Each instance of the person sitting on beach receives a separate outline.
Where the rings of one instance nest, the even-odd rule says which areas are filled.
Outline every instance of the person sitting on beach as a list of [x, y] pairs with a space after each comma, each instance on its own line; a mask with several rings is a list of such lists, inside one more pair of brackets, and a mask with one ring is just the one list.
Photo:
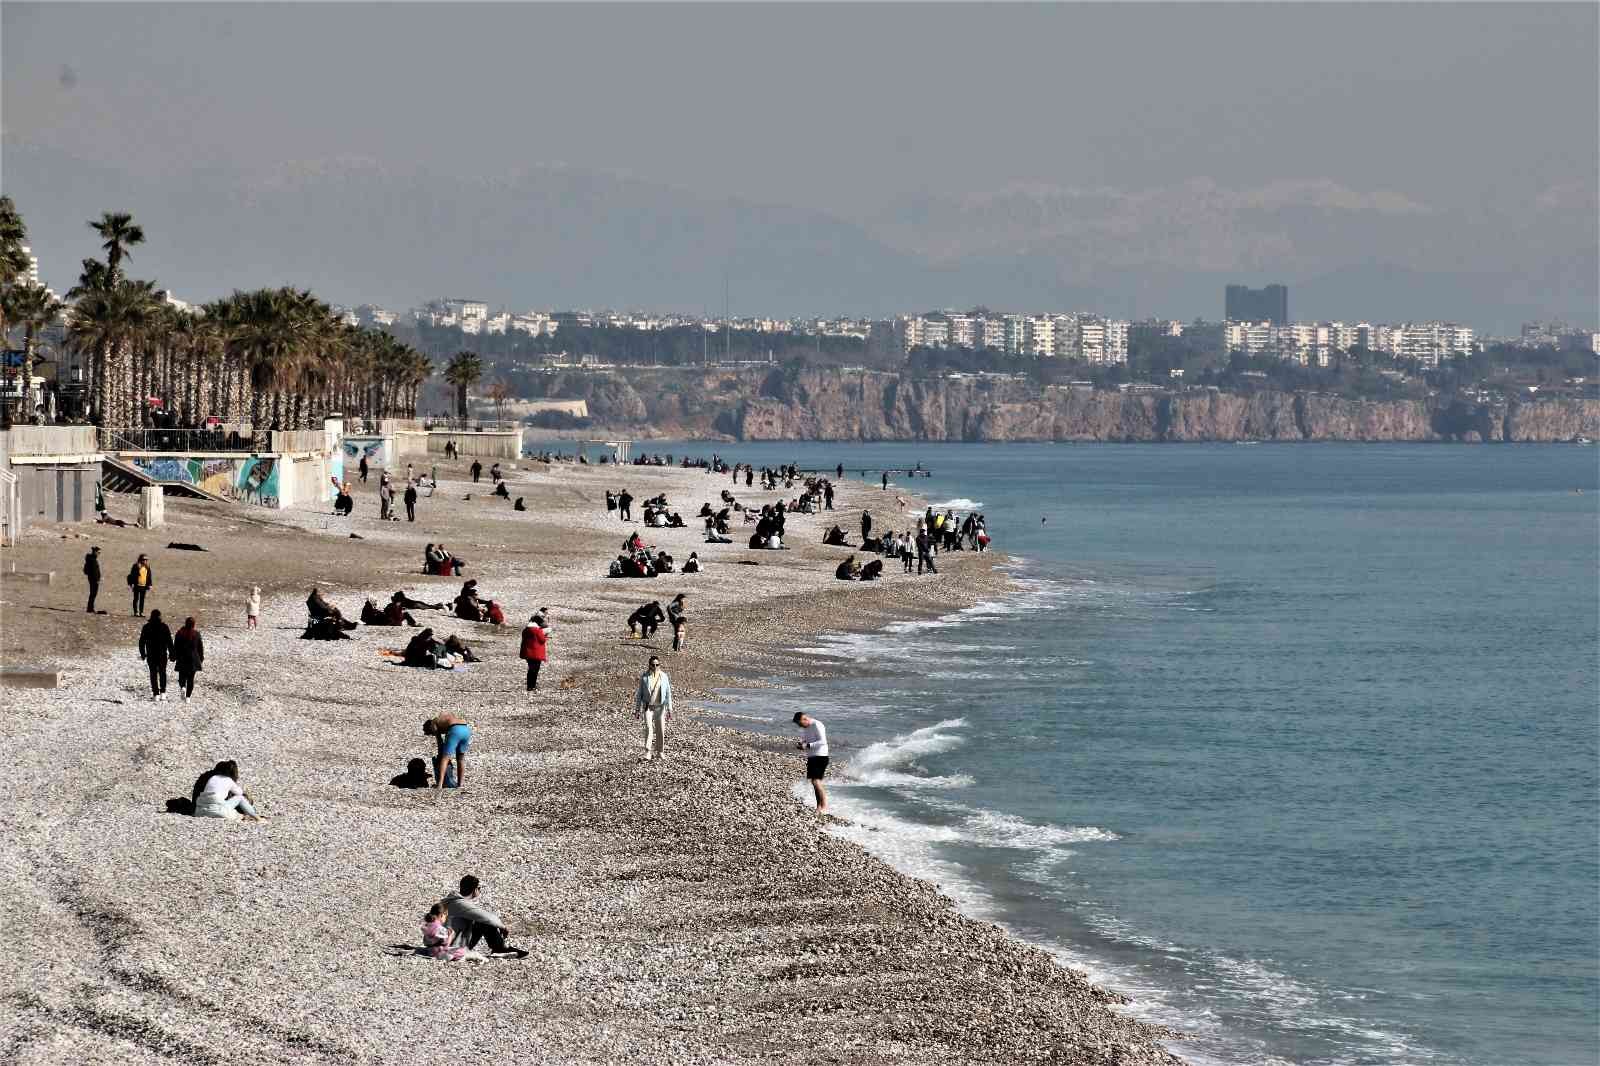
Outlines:
[[470, 725], [452, 713], [447, 711], [424, 721], [423, 732], [425, 736], [436, 737], [437, 751], [434, 768], [435, 789], [461, 787], [465, 778], [465, 758], [471, 741], [472, 731]]
[[481, 941], [487, 943], [491, 957], [526, 957], [527, 951], [508, 946], [505, 938], [506, 930], [504, 921], [498, 914], [483, 904], [480, 897], [481, 884], [478, 878], [469, 874], [461, 878], [458, 892], [451, 892], [441, 901], [446, 910], [448, 927], [452, 935], [451, 945], [472, 950]]
[[434, 638], [434, 634], [432, 628], [425, 628], [411, 639], [402, 653], [402, 664], [411, 667], [430, 669], [441, 668], [440, 657], [444, 649]]
[[475, 622], [484, 621], [481, 601], [469, 590], [464, 590], [456, 598], [454, 602], [454, 612], [456, 617], [460, 619]]
[[198, 782], [193, 798], [194, 817], [260, 821], [261, 817], [252, 802], [239, 783], [240, 773], [237, 763], [229, 759], [219, 763]]
[[644, 639], [653, 636], [665, 618], [665, 613], [658, 600], [641, 606], [630, 615], [627, 621], [630, 632], [630, 637]]
[[656, 574], [665, 574], [674, 572], [675, 561], [671, 555], [665, 551], [659, 551], [652, 557], [651, 562]]
[[697, 516], [703, 519], [712, 517], [715, 513], [711, 507], [710, 502], [705, 502]]
[[472, 651], [467, 643], [457, 635], [450, 635], [444, 643], [444, 650], [462, 663], [474, 663], [482, 661]]
[[461, 576], [467, 563], [464, 559], [453, 555], [444, 544], [437, 544], [437, 551], [444, 556], [439, 573], [445, 576]]
[[513, 511], [526, 511], [526, 508], [523, 497], [517, 497], [513, 505]]
[[490, 599], [484, 607], [484, 621], [495, 626], [504, 626], [506, 623], [504, 609], [497, 601]]
[[391, 600], [381, 613], [381, 622], [375, 624], [397, 627], [402, 625], [416, 627], [418, 623], [412, 615], [396, 601]]
[[666, 518], [666, 526], [670, 528], [684, 528], [686, 524], [682, 517], [676, 512], [669, 512]]
[[404, 610], [441, 610], [445, 608], [445, 603], [430, 603], [410, 598], [402, 590], [397, 590], [391, 597], [391, 603], [396, 603]]
[[856, 556], [852, 554], [837, 566], [835, 575], [838, 580], [853, 581], [859, 578], [861, 571], [861, 567], [856, 561]]
[[881, 559], [876, 559], [870, 561], [861, 568], [859, 580], [863, 582], [868, 582], [880, 579], [883, 567], [883, 563]]
[[682, 569], [682, 573], [686, 575], [698, 573], [701, 571], [701, 565], [696, 552], [691, 551], [689, 558], [685, 563]]
[[822, 539], [822, 544], [830, 546], [846, 546], [847, 542], [845, 533], [839, 525], [835, 524], [829, 529], [825, 533]]
[[496, 482], [493, 495], [500, 498], [509, 499], [510, 497], [507, 483], [502, 480]]
[[673, 631], [673, 651], [681, 651], [686, 634], [686, 614], [685, 605], [686, 593], [680, 591], [669, 604], [666, 609], [667, 619]]
[[383, 612], [379, 610], [374, 600], [369, 597], [365, 601], [361, 610], [360, 619], [361, 623], [370, 626], [387, 624], [383, 619]]
[[623, 546], [623, 550], [629, 552], [637, 552], [642, 550], [645, 546], [638, 531], [634, 531], [624, 542]]
[[482, 962], [487, 961], [487, 957], [464, 946], [452, 946], [453, 935], [446, 922], [449, 913], [446, 904], [442, 901], [434, 904], [424, 916], [421, 930], [425, 952], [434, 958], [446, 961], [467, 961]]
[[390, 786], [407, 789], [426, 789], [432, 787], [426, 760], [417, 756], [408, 761], [406, 771], [392, 778], [390, 782]]
[[346, 488], [342, 488], [335, 497], [335, 514], [347, 517], [353, 513], [354, 505], [353, 497]]
[[884, 550], [884, 541], [880, 538], [872, 538], [864, 538], [861, 547], [862, 552], [871, 552], [877, 554], [883, 554]]
[[328, 602], [318, 587], [313, 586], [310, 590], [306, 603], [309, 618], [314, 622], [331, 618], [340, 624], [344, 628], [354, 628], [356, 623], [346, 623], [340, 609]]

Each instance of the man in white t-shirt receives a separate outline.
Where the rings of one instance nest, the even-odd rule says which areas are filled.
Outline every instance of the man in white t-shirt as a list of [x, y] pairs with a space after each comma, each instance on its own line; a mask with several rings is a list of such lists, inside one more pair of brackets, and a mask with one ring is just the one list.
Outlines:
[[823, 782], [830, 760], [825, 726], [821, 721], [798, 711], [793, 717], [793, 721], [802, 731], [797, 748], [807, 753], [805, 776], [813, 788], [818, 814], [827, 814], [827, 793]]

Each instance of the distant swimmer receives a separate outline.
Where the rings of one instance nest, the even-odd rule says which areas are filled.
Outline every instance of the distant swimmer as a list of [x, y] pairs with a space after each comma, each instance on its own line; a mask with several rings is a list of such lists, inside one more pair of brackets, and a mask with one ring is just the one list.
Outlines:
[[1047, 516], [1041, 516], [1041, 523], [1042, 525], [1047, 523]]

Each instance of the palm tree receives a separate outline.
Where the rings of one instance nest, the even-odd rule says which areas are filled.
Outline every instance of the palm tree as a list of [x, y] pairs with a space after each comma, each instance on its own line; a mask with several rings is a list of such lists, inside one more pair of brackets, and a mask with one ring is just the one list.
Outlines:
[[[102, 426], [125, 425], [131, 416], [132, 388], [122, 372], [128, 350], [143, 335], [150, 318], [159, 304], [151, 282], [122, 281], [114, 285], [82, 293], [74, 306], [69, 322], [69, 341], [77, 350], [93, 357], [93, 407]], [[113, 365], [120, 371], [113, 377]]]
[[130, 214], [125, 212], [104, 212], [100, 220], [87, 223], [102, 237], [102, 246], [106, 254], [107, 277], [113, 282], [119, 278], [121, 260], [131, 255], [130, 247], [144, 243], [145, 237], [142, 227], [134, 223]]
[[35, 283], [28, 282], [13, 285], [6, 289], [2, 301], [6, 323], [24, 327], [24, 358], [19, 409], [25, 419], [31, 416], [34, 405], [30, 397], [34, 360], [34, 341], [37, 330], [55, 320], [61, 313], [63, 306], [46, 288]]
[[459, 351], [450, 359], [444, 374], [446, 380], [457, 388], [457, 404], [459, 417], [464, 421], [468, 418], [467, 389], [482, 377], [482, 362], [477, 354], [467, 351]]

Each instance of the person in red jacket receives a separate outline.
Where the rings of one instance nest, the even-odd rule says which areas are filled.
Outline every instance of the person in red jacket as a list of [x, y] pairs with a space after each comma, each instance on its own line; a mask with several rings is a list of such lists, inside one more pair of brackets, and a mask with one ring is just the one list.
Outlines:
[[549, 629], [544, 609], [532, 616], [522, 633], [520, 657], [527, 662], [526, 689], [531, 692], [537, 690], [540, 669], [547, 658], [547, 644], [549, 636]]

